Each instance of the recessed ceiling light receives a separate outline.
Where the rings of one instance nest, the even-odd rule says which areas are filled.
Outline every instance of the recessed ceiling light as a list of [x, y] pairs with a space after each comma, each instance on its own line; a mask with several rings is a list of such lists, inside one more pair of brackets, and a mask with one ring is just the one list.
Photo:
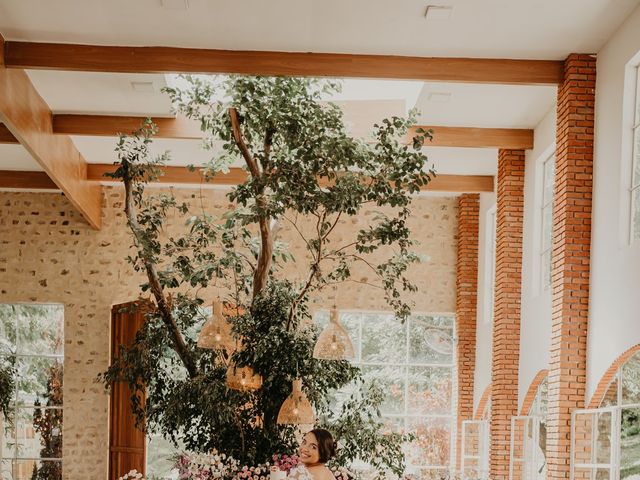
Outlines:
[[428, 5], [425, 14], [425, 18], [430, 21], [441, 21], [448, 20], [452, 17], [453, 8], [452, 6], [448, 6]]
[[166, 9], [171, 10], [188, 10], [188, 0], [160, 0], [161, 6]]
[[428, 94], [428, 99], [430, 102], [437, 103], [446, 103], [450, 101], [451, 97], [451, 93], [449, 92], [432, 92]]
[[154, 83], [152, 82], [148, 82], [132, 81], [131, 84], [132, 89], [137, 92], [149, 93], [153, 93], [155, 92]]

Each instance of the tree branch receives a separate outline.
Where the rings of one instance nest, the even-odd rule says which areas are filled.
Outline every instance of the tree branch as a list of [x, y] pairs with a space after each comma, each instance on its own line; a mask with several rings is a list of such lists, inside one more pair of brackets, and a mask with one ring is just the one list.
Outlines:
[[[140, 257], [144, 264], [149, 282], [150, 288], [155, 298], [162, 320], [169, 330], [174, 345], [174, 349], [180, 358], [188, 372], [190, 377], [194, 378], [198, 373], [196, 365], [173, 316], [169, 305], [165, 298], [157, 270], [155, 264], [147, 258], [143, 251], [144, 247], [138, 247], [141, 252]], [[128, 165], [123, 163], [124, 172], [123, 181], [125, 188], [125, 213], [130, 227], [138, 245], [143, 245], [143, 229], [138, 222], [133, 194], [133, 187]]]
[[[256, 201], [258, 221], [261, 240], [261, 246], [256, 267], [254, 274], [252, 298], [255, 299], [260, 293], [266, 285], [272, 259], [273, 249], [273, 238], [267, 214], [266, 215], [267, 201], [261, 181], [254, 185], [256, 196]], [[262, 174], [258, 165], [244, 140], [241, 129], [239, 117], [236, 109], [232, 107], [229, 111], [231, 122], [233, 138], [247, 164], [250, 172], [254, 180], [262, 180]]]

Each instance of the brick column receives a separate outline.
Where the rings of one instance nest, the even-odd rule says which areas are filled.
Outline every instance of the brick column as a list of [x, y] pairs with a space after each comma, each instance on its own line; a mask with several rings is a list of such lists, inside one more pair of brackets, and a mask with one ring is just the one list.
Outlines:
[[456, 273], [456, 336], [458, 340], [457, 347], [457, 421], [456, 454], [456, 468], [460, 469], [461, 455], [461, 431], [462, 421], [473, 419], [474, 382], [476, 345], [476, 324], [477, 302], [479, 230], [479, 194], [464, 194], [459, 197], [458, 206], [458, 233]]
[[590, 259], [593, 146], [596, 61], [592, 56], [572, 54], [565, 61], [563, 82], [558, 89], [556, 145], [556, 169], [553, 223], [552, 279], [552, 332], [548, 389], [548, 405], [547, 474], [549, 479], [568, 479], [570, 471], [570, 416], [572, 410], [583, 407], [585, 403], [586, 362]]
[[498, 169], [496, 235], [496, 270], [492, 354], [492, 401], [490, 427], [491, 442], [490, 451], [490, 479], [495, 480], [507, 479], [509, 475], [509, 457], [511, 417], [517, 415], [521, 294], [524, 176], [525, 159], [523, 150], [510, 150], [500, 149], [498, 157]]

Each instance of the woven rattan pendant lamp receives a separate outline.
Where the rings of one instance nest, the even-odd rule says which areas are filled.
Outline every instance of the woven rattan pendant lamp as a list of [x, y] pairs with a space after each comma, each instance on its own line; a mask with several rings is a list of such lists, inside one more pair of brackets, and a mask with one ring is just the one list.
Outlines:
[[258, 374], [249, 366], [239, 367], [231, 361], [226, 373], [226, 383], [228, 387], [234, 390], [245, 391], [251, 391], [259, 389], [262, 385], [262, 377]]
[[213, 315], [207, 320], [200, 333], [197, 345], [201, 348], [220, 350], [224, 350], [229, 354], [234, 351], [235, 343], [231, 331], [231, 326], [226, 320], [223, 314], [223, 303], [216, 300], [213, 304]]
[[346, 330], [340, 323], [337, 309], [334, 307], [330, 313], [330, 318], [329, 322], [319, 336], [313, 352], [313, 357], [318, 359], [335, 360], [355, 360], [355, 351], [352, 343]]
[[315, 423], [315, 415], [309, 400], [302, 390], [302, 379], [295, 379], [293, 382], [293, 391], [283, 403], [280, 409], [277, 420], [277, 424], [311, 425]]

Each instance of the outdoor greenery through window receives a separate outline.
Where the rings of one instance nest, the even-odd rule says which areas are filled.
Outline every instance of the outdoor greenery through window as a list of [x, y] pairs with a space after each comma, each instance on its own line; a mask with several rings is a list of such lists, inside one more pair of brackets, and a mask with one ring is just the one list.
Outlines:
[[541, 212], [541, 260], [540, 267], [542, 287], [545, 290], [549, 288], [551, 284], [551, 262], [552, 242], [553, 220], [553, 206], [555, 175], [555, 152], [543, 162], [542, 170], [543, 174], [542, 183]]
[[640, 66], [636, 68], [636, 87], [633, 132], [633, 155], [632, 159], [633, 167], [631, 187], [632, 210], [631, 226], [632, 236], [632, 240], [636, 240], [640, 239]]
[[62, 305], [44, 304], [0, 305], [0, 359], [3, 371], [8, 371], [12, 375], [14, 388], [10, 400], [8, 418], [4, 418], [0, 434], [2, 438], [0, 443], [2, 462], [1, 475], [3, 479], [20, 480], [62, 480], [63, 374], [64, 338], [64, 313]]
[[624, 479], [636, 475], [640, 475], [640, 351], [622, 365], [609, 385], [601, 406], [605, 407], [616, 406], [621, 408], [620, 417], [620, 452], [619, 456], [620, 466], [620, 478]]
[[[398, 321], [389, 313], [346, 312], [340, 312], [340, 321], [348, 331], [356, 352], [355, 363], [361, 367], [366, 379], [378, 381], [384, 386], [387, 396], [380, 412], [391, 430], [413, 432], [418, 438], [411, 444], [405, 446], [408, 468], [406, 473], [425, 478], [439, 478], [449, 474], [453, 437], [455, 433], [453, 403], [454, 367], [455, 363], [453, 339], [454, 316], [438, 316], [414, 315], [404, 324]], [[336, 394], [335, 409], [339, 408], [342, 401], [352, 392], [348, 388]], [[315, 315], [317, 323], [322, 327], [328, 322], [328, 312], [321, 312]]]

